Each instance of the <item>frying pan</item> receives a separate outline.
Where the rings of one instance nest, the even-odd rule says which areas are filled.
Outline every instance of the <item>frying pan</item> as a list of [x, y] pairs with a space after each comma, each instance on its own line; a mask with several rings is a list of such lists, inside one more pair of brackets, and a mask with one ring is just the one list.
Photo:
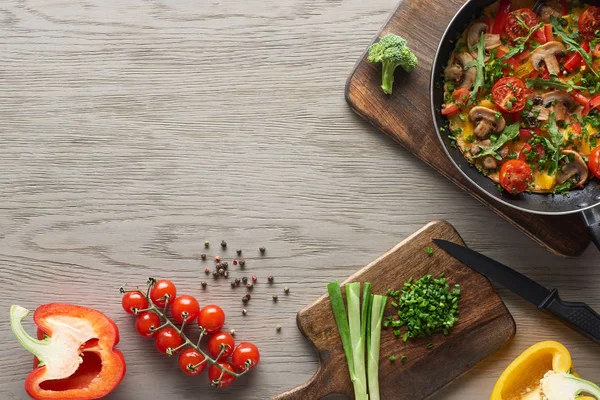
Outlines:
[[[597, 178], [589, 181], [584, 189], [571, 191], [568, 195], [561, 195], [526, 193], [515, 195], [509, 194], [505, 191], [499, 193], [496, 183], [479, 172], [469, 164], [457, 147], [453, 146], [447, 134], [439, 132], [441, 127], [448, 127], [448, 121], [441, 113], [444, 92], [443, 87], [443, 72], [454, 48], [457, 35], [464, 31], [473, 18], [482, 14], [483, 9], [496, 0], [468, 0], [451, 21], [443, 35], [437, 50], [433, 65], [430, 86], [430, 94], [433, 119], [439, 139], [446, 153], [459, 171], [484, 194], [510, 207], [529, 213], [548, 215], [562, 215], [580, 213], [586, 223], [591, 240], [600, 250], [600, 183]], [[585, 3], [599, 5], [600, 0], [589, 1]]]

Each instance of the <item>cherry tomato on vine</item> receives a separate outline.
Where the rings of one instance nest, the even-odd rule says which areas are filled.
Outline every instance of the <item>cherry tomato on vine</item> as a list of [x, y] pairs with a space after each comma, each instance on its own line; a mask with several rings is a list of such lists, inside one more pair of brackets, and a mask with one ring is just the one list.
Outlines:
[[135, 314], [134, 309], [140, 310], [148, 308], [148, 302], [142, 294], [138, 292], [128, 292], [123, 295], [122, 301], [122, 306], [125, 311], [131, 314]]
[[171, 313], [174, 320], [180, 324], [182, 324], [184, 320], [189, 323], [195, 320], [198, 316], [200, 308], [199, 303], [193, 296], [187, 295], [181, 295], [183, 296], [176, 297], [171, 306]]
[[590, 39], [596, 39], [596, 31], [600, 30], [600, 7], [596, 6], [589, 6], [581, 15], [578, 21], [578, 25], [581, 35]]
[[200, 353], [196, 350], [192, 348], [187, 348], [179, 355], [178, 362], [180, 368], [186, 375], [193, 376], [199, 375], [206, 367], [205, 357]]
[[141, 336], [146, 337], [152, 337], [157, 333], [154, 329], [158, 328], [161, 324], [160, 317], [153, 312], [147, 311], [140, 313], [137, 317], [135, 326], [137, 331]]
[[221, 348], [222, 344], [225, 347], [223, 353], [219, 359], [226, 359], [233, 352], [235, 345], [234, 339], [232, 335], [226, 332], [218, 332], [209, 339], [208, 345], [209, 351], [212, 356], [216, 358], [221, 352]]
[[506, 28], [506, 32], [511, 39], [514, 40], [520, 37], [525, 37], [530, 31], [523, 26], [522, 25], [519, 20], [523, 21], [527, 27], [531, 28], [539, 23], [538, 17], [532, 10], [525, 8], [510, 12], [507, 19]]
[[166, 297], [168, 295], [168, 305], [172, 304], [176, 297], [176, 287], [171, 281], [167, 280], [158, 280], [152, 287], [150, 291], [150, 297], [156, 306], [160, 307], [164, 307], [167, 302]]
[[211, 334], [220, 331], [224, 324], [225, 320], [225, 313], [220, 307], [216, 305], [210, 304], [201, 309], [198, 318], [198, 325], [206, 330], [206, 333]]
[[176, 330], [170, 327], [165, 327], [160, 330], [157, 334], [155, 343], [157, 348], [161, 353], [166, 354], [168, 349], [174, 350], [184, 343], [184, 340]]
[[511, 194], [517, 194], [527, 190], [529, 186], [529, 183], [532, 179], [532, 171], [528, 165], [524, 161], [518, 160], [510, 160], [502, 165], [500, 172], [500, 185]]
[[254, 344], [247, 342], [240, 342], [233, 352], [232, 357], [232, 363], [236, 370], [241, 371], [246, 370], [246, 362], [250, 359], [250, 369], [254, 368], [258, 363], [260, 359], [260, 354], [258, 348]]
[[506, 77], [497, 81], [492, 90], [492, 96], [494, 103], [500, 107], [504, 111], [508, 113], [516, 113], [522, 110], [526, 104], [527, 90], [525, 85], [522, 80], [514, 77]]
[[597, 146], [591, 153], [589, 157], [589, 161], [588, 162], [590, 171], [598, 178], [600, 179], [600, 146]]
[[[230, 385], [234, 382], [235, 378], [234, 376], [226, 372], [222, 372], [216, 365], [212, 365], [209, 367], [208, 374], [209, 378], [212, 384], [220, 388], [226, 387]], [[223, 361], [219, 361], [218, 364], [228, 371], [235, 372], [234, 368], [229, 362]], [[217, 384], [214, 382], [220, 378], [221, 376], [220, 382]]]

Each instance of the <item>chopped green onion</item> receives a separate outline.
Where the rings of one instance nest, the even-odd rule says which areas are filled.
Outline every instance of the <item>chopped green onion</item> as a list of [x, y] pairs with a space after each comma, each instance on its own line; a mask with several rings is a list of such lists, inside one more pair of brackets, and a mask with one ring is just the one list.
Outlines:
[[355, 382], [354, 368], [348, 319], [339, 283], [336, 281], [329, 283], [327, 287], [334, 315], [346, 357], [351, 380]]
[[360, 282], [346, 283], [346, 294], [348, 309], [348, 318], [350, 333], [350, 338], [352, 349], [352, 355], [354, 362], [354, 385], [355, 399], [359, 400], [368, 399], [367, 392], [365, 361], [365, 338], [362, 334], [361, 325], [360, 298]]

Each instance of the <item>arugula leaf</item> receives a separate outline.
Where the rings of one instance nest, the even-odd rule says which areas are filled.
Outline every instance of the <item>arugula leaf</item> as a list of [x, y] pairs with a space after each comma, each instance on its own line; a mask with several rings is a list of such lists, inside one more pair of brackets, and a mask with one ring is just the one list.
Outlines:
[[551, 162], [548, 168], [548, 174], [553, 175], [558, 169], [558, 165], [561, 157], [561, 153], [560, 149], [564, 141], [564, 136], [559, 130], [556, 121], [556, 116], [553, 111], [550, 115], [550, 119], [549, 123], [548, 132], [550, 136], [550, 143], [546, 138], [546, 143], [548, 148], [552, 150], [553, 153], [551, 158]]
[[532, 88], [537, 88], [546, 89], [550, 88], [561, 89], [570, 92], [574, 90], [579, 90], [584, 92], [588, 90], [587, 87], [571, 84], [567, 82], [564, 82], [555, 77], [551, 76], [549, 80], [541, 78], [529, 79], [531, 78], [526, 79], [526, 87], [531, 89]]
[[554, 30], [567, 46], [568, 50], [570, 50], [578, 52], [588, 66], [590, 70], [596, 77], [600, 76], [597, 71], [593, 68], [593, 61], [592, 56], [585, 51], [580, 45], [576, 39], [577, 35], [576, 34], [572, 35], [568, 34], [560, 24], [557, 18], [551, 15], [551, 23]]
[[478, 52], [476, 60], [474, 60], [476, 63], [476, 76], [474, 84], [473, 89], [470, 94], [469, 99], [469, 104], [471, 104], [476, 100], [479, 90], [484, 82], [485, 64], [485, 38], [483, 33], [481, 33], [480, 38], [478, 45]]
[[527, 42], [531, 37], [535, 31], [543, 27], [544, 25], [543, 23], [539, 23], [536, 25], [530, 28], [523, 22], [524, 26], [529, 30], [528, 34], [524, 37], [520, 37], [515, 39], [515, 46], [510, 49], [507, 53], [500, 58], [501, 62], [505, 61], [522, 52], [525, 50], [525, 46]]
[[480, 158], [486, 156], [492, 156], [500, 161], [502, 158], [497, 152], [498, 150], [511, 140], [514, 140], [519, 134], [519, 123], [514, 123], [503, 130], [497, 138], [491, 137], [490, 140], [490, 146], [487, 148], [482, 148], [480, 153], [472, 157], [475, 158]]

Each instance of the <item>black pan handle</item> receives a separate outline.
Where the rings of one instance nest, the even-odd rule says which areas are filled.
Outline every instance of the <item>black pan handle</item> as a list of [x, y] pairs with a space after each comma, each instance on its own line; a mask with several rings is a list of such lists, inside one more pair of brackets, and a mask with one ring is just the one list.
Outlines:
[[567, 302], [561, 300], [556, 289], [553, 289], [549, 295], [538, 307], [539, 308], [548, 311], [558, 317], [570, 327], [582, 334], [596, 343], [600, 345], [600, 315], [585, 303], [581, 302]]
[[588, 230], [591, 241], [592, 241], [600, 251], [600, 205], [583, 211], [582, 214]]

